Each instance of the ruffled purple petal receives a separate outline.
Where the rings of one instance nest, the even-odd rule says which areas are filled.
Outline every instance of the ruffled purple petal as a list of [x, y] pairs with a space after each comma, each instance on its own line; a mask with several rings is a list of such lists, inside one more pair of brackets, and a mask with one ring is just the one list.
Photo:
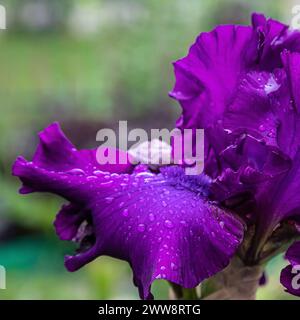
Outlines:
[[176, 125], [181, 128], [206, 128], [220, 118], [235, 93], [240, 77], [256, 62], [256, 46], [257, 44], [256, 35], [251, 27], [227, 25], [229, 26], [219, 26], [212, 31], [207, 33], [201, 33], [191, 47], [187, 56], [174, 63], [174, 67], [176, 79], [174, 89], [170, 92], [170, 96], [178, 100], [182, 106], [183, 112], [182, 116]]
[[[65, 263], [68, 270], [74, 271], [101, 255], [107, 255], [128, 261], [133, 270], [134, 283], [138, 286], [141, 298], [151, 298], [150, 288], [153, 281], [157, 279], [165, 279], [188, 288], [195, 287], [204, 279], [218, 272], [226, 266], [242, 240], [244, 226], [237, 217], [215, 206], [206, 200], [209, 192], [210, 180], [205, 175], [195, 176], [186, 176], [183, 169], [178, 167], [165, 167], [157, 175], [140, 166], [130, 174], [126, 173], [115, 173], [94, 169], [94, 161], [89, 165], [90, 158], [81, 159], [82, 153], [75, 150], [59, 135], [53, 134], [53, 129], [57, 134], [59, 127], [55, 126], [43, 132], [43, 153], [40, 146], [33, 163], [19, 157], [13, 166], [13, 174], [19, 177], [28, 190], [55, 193], [69, 200], [70, 204], [63, 207], [56, 217], [55, 226], [57, 233], [61, 239], [75, 241], [80, 245], [75, 256], [67, 256]], [[70, 153], [71, 159], [67, 158]]]
[[[294, 141], [290, 141], [295, 134], [300, 137], [300, 129], [296, 127], [295, 113], [284, 111], [288, 109], [291, 101], [298, 105], [299, 71], [298, 52], [300, 52], [300, 31], [290, 31], [286, 25], [258, 14], [252, 14], [252, 27], [230, 26], [220, 26], [210, 32], [200, 34], [195, 43], [191, 47], [187, 56], [174, 63], [176, 81], [173, 91], [169, 94], [179, 101], [182, 107], [182, 115], [176, 124], [180, 129], [193, 128], [208, 128], [220, 122], [225, 130], [239, 130], [265, 140], [268, 144], [285, 148], [290, 148], [289, 152], [296, 154], [296, 149]], [[210, 141], [206, 138], [206, 157], [213, 161], [216, 154], [211, 153]], [[213, 172], [211, 162], [205, 162], [205, 170], [215, 176], [219, 173]], [[282, 52], [286, 53], [282, 59]], [[296, 131], [290, 135], [291, 130]], [[290, 54], [286, 51], [294, 52]]]
[[223, 127], [230, 131], [238, 130], [253, 135], [253, 136], [264, 140], [267, 144], [277, 146], [277, 130], [280, 124], [279, 120], [275, 112], [276, 111], [273, 105], [273, 95], [281, 86], [281, 73], [280, 70], [274, 73], [260, 72], [254, 71], [247, 73], [237, 88], [237, 92], [234, 100], [224, 113], [223, 118]]
[[259, 37], [258, 46], [258, 57], [259, 55], [258, 63], [261, 69], [270, 71], [274, 69], [282, 66], [281, 58], [280, 56], [283, 50], [287, 49], [292, 52], [300, 52], [300, 32], [297, 30], [290, 30], [288, 26], [280, 22], [273, 19], [268, 19], [263, 15], [254, 13], [252, 16], [252, 23], [254, 30], [258, 33]]
[[125, 164], [121, 164], [117, 161], [117, 164], [109, 164], [99, 165], [96, 156], [96, 149], [90, 150], [77, 150], [71, 142], [66, 137], [60, 128], [58, 123], [55, 122], [50, 125], [41, 132], [39, 134], [40, 142], [32, 161], [38, 166], [47, 169], [58, 171], [64, 171], [73, 170], [73, 173], [76, 174], [76, 168], [79, 175], [83, 171], [86, 173], [91, 173], [98, 169], [104, 171], [119, 173], [131, 172], [133, 168], [128, 158], [129, 156], [123, 151], [117, 150], [116, 160], [120, 159], [122, 157], [128, 160]]
[[298, 241], [293, 244], [288, 250], [285, 257], [291, 263], [281, 271], [280, 280], [282, 284], [286, 289], [286, 291], [294, 295], [299, 296], [300, 296], [300, 241]]
[[284, 67], [284, 78], [282, 82], [282, 85], [278, 91], [274, 94], [272, 103], [273, 103], [277, 118], [278, 124], [279, 124], [277, 132], [277, 143], [280, 149], [292, 158], [294, 157], [299, 147], [300, 143], [300, 94], [299, 96], [300, 88], [300, 53], [292, 53], [285, 51], [282, 54], [282, 59]]

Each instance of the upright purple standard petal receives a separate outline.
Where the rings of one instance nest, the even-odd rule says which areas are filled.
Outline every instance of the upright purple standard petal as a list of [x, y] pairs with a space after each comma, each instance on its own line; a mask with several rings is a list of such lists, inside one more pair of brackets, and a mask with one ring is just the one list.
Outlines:
[[286, 289], [286, 291], [294, 295], [299, 296], [300, 296], [300, 241], [298, 241], [293, 244], [288, 250], [285, 257], [290, 263], [290, 265], [289, 265], [283, 269], [281, 273], [280, 280], [282, 284]]
[[206, 33], [201, 33], [191, 47], [187, 56], [175, 62], [174, 66], [176, 81], [174, 88], [170, 93], [170, 96], [178, 100], [182, 107], [183, 111], [182, 115], [177, 124], [179, 128], [206, 128], [220, 118], [236, 92], [237, 86], [242, 75], [254, 65], [257, 58], [256, 53], [256, 44], [257, 46], [256, 34], [251, 27], [227, 25], [229, 26], [218, 26], [213, 31]]
[[252, 25], [254, 29], [258, 34], [258, 63], [263, 70], [271, 70], [282, 66], [281, 55], [282, 51], [286, 49], [292, 52], [300, 52], [300, 32], [297, 30], [290, 30], [288, 26], [280, 22], [273, 19], [268, 19], [263, 15], [254, 13], [252, 16]]
[[[295, 111], [287, 111], [292, 101], [297, 106], [300, 94], [296, 94], [299, 80], [299, 62], [297, 56], [300, 51], [300, 32], [288, 30], [288, 26], [259, 14], [252, 14], [252, 27], [242, 26], [219, 26], [209, 33], [201, 33], [191, 47], [187, 56], [174, 63], [176, 82], [174, 88], [169, 95], [179, 101], [182, 108], [182, 115], [178, 120], [177, 125], [180, 129], [193, 128], [201, 128], [208, 129], [220, 123], [225, 130], [239, 130], [265, 140], [268, 144], [288, 149], [295, 154], [294, 136], [300, 137], [299, 121], [295, 117]], [[205, 170], [214, 177], [221, 173], [214, 164], [218, 155], [212, 151], [211, 141], [205, 136], [205, 143], [206, 157]], [[296, 133], [291, 133], [292, 129]]]
[[107, 255], [128, 261], [133, 270], [135, 284], [139, 289], [141, 298], [151, 298], [150, 288], [153, 281], [157, 279], [165, 279], [187, 288], [195, 287], [204, 279], [211, 276], [221, 270], [226, 266], [242, 240], [244, 226], [238, 218], [230, 213], [215, 206], [207, 200], [211, 180], [206, 175], [194, 176], [186, 176], [183, 169], [178, 167], [166, 167], [156, 174], [140, 166], [133, 171], [123, 167], [123, 172], [113, 173], [113, 166], [103, 172], [100, 166], [93, 168], [95, 161], [95, 153], [87, 153], [90, 157], [82, 157], [82, 152], [74, 149], [62, 134], [58, 126], [54, 125], [41, 133], [43, 147], [39, 146], [33, 162], [29, 162], [20, 157], [16, 161], [13, 168], [13, 174], [19, 177], [27, 191], [53, 192], [69, 200], [70, 204], [64, 206], [57, 216], [55, 223], [56, 230], [61, 239], [79, 242], [78, 254], [66, 257], [65, 264], [68, 270], [74, 271], [101, 255]]

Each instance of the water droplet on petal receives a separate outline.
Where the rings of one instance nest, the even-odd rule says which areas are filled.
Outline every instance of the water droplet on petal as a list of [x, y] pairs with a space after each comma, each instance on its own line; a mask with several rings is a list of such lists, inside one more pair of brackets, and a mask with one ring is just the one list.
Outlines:
[[177, 270], [178, 269], [176, 264], [172, 263], [171, 264], [171, 269], [173, 270]]
[[106, 197], [105, 199], [106, 203], [113, 203], [111, 202], [115, 199], [112, 197]]
[[268, 137], [273, 138], [275, 137], [275, 130], [273, 129], [271, 129], [269, 133], [267, 135]]
[[144, 232], [145, 230], [145, 225], [143, 224], [139, 224], [138, 227], [138, 231], [140, 232]]
[[105, 174], [104, 173], [104, 172], [99, 170], [95, 170], [94, 172], [93, 170], [93, 174], [97, 176]]
[[149, 216], [148, 216], [150, 221], [152, 222], [156, 219], [155, 218], [154, 214], [150, 213]]
[[137, 173], [136, 176], [139, 177], [146, 176], [151, 177], [154, 175], [150, 172], [139, 172], [141, 173]]
[[266, 128], [262, 123], [259, 127], [259, 129], [262, 133], [263, 132], [267, 129]]
[[221, 222], [219, 223], [221, 228], [224, 228], [224, 222], [223, 221], [219, 221]]
[[113, 182], [114, 181], [110, 181], [106, 182], [102, 182], [101, 185], [103, 186], [107, 185], [111, 185]]
[[128, 209], [124, 209], [122, 212], [122, 215], [125, 217], [127, 217], [129, 212]]
[[84, 175], [85, 173], [82, 169], [78, 168], [75, 168], [67, 172], [68, 173], [74, 175]]
[[165, 266], [161, 266], [160, 268], [163, 272], [166, 268]]
[[169, 220], [165, 220], [165, 223], [164, 223], [167, 228], [172, 228], [173, 227], [173, 223]]
[[89, 176], [86, 178], [88, 181], [97, 180], [97, 177], [95, 176]]

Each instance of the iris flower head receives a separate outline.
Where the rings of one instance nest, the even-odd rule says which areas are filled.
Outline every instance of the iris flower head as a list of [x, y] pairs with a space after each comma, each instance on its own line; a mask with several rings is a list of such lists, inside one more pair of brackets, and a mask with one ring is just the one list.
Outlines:
[[[300, 33], [289, 29], [286, 25], [258, 14], [253, 14], [251, 26], [226, 25], [217, 27], [210, 32], [200, 34], [186, 56], [174, 63], [176, 83], [169, 95], [179, 101], [183, 111], [176, 125], [179, 129], [205, 129], [205, 171], [199, 175], [186, 175], [183, 167], [172, 165], [156, 168], [135, 163], [99, 165], [96, 158], [96, 150], [77, 150], [65, 136], [57, 122], [53, 123], [39, 134], [40, 142], [31, 162], [19, 156], [13, 166], [13, 175], [19, 177], [23, 184], [20, 193], [47, 192], [57, 194], [68, 201], [57, 214], [54, 225], [60, 239], [78, 243], [76, 254], [65, 257], [66, 268], [70, 271], [75, 271], [100, 256], [106, 255], [127, 261], [132, 268], [134, 284], [138, 287], [141, 299], [152, 299], [151, 284], [157, 279], [164, 279], [185, 288], [193, 288], [206, 279], [222, 271], [236, 254], [248, 267], [261, 264], [285, 248], [298, 237], [300, 216], [300, 123], [299, 119], [300, 103]], [[300, 244], [295, 243], [287, 253], [291, 265], [283, 270], [281, 280], [289, 292], [300, 295], [300, 290], [291, 289], [291, 267], [300, 262]], [[124, 151], [118, 150], [118, 154], [124, 156]]]

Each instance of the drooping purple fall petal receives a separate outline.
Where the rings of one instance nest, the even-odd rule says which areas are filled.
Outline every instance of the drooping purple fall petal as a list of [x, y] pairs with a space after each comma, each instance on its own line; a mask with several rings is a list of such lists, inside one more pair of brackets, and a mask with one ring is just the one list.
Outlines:
[[187, 288], [195, 287], [204, 279], [223, 269], [228, 263], [242, 240], [244, 225], [234, 215], [215, 206], [207, 200], [210, 179], [206, 175], [194, 176], [186, 176], [183, 169], [179, 167], [163, 167], [160, 173], [154, 173], [138, 166], [133, 171], [131, 166], [116, 167], [118, 173], [113, 172], [114, 166], [104, 166], [105, 170], [95, 162], [95, 152], [79, 151], [64, 137], [58, 125], [54, 124], [45, 129], [40, 135], [41, 142], [31, 163], [19, 156], [13, 167], [13, 174], [20, 178], [27, 192], [49, 192], [57, 194], [70, 201], [58, 214], [55, 223], [57, 233], [61, 239], [79, 242], [78, 254], [66, 257], [65, 264], [68, 270], [74, 271], [100, 256], [105, 255], [128, 261], [133, 270], [134, 283], [138, 286], [141, 298], [151, 298], [150, 288], [153, 281], [157, 279], [166, 279]]

